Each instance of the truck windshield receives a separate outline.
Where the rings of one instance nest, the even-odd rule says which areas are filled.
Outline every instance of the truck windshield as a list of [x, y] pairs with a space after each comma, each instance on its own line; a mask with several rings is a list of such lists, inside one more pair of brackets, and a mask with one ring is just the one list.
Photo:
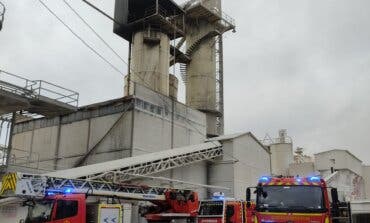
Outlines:
[[30, 206], [28, 212], [28, 216], [25, 222], [28, 223], [41, 223], [50, 221], [53, 205], [54, 202], [51, 200], [42, 200], [44, 201], [39, 201], [35, 203], [35, 205]]
[[199, 214], [201, 216], [218, 216], [223, 215], [223, 211], [224, 203], [223, 201], [202, 201], [200, 205]]
[[325, 207], [322, 188], [314, 186], [265, 186], [262, 191], [258, 193], [257, 200], [257, 209], [260, 211], [290, 212], [325, 212]]

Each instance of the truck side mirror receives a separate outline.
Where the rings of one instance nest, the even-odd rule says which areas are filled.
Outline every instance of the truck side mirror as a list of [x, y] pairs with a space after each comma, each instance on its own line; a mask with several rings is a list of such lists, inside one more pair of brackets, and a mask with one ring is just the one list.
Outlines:
[[251, 206], [251, 188], [247, 188], [246, 194], [247, 208], [250, 208]]
[[339, 216], [339, 201], [338, 190], [336, 188], [332, 188], [331, 190], [332, 204], [332, 211], [334, 217], [335, 215], [335, 217]]
[[339, 202], [338, 190], [336, 188], [332, 188], [331, 191], [332, 200], [333, 204], [338, 204]]

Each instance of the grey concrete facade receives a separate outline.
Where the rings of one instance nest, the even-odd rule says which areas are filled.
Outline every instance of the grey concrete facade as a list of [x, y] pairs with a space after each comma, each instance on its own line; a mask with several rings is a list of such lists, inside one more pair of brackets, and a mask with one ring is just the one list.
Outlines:
[[[246, 133], [244, 134], [238, 134], [214, 138], [214, 140], [218, 140], [222, 142], [224, 149], [224, 157], [209, 165], [209, 184], [230, 188], [230, 191], [223, 191], [227, 197], [232, 197], [236, 199], [245, 199], [245, 192], [247, 187], [256, 186], [258, 179], [262, 176], [271, 175], [270, 154], [267, 148], [259, 142], [252, 133]], [[209, 192], [219, 192], [214, 189]]]
[[[169, 76], [170, 50], [170, 39], [166, 34], [148, 29], [149, 30], [139, 31], [134, 34], [132, 44], [131, 61], [131, 79], [132, 83], [139, 83], [150, 88], [155, 91], [167, 96], [169, 95]], [[130, 83], [130, 88], [134, 85]], [[144, 40], [149, 39], [146, 41]]]
[[315, 154], [315, 163], [316, 169], [320, 171], [329, 170], [330, 170], [332, 166], [334, 169], [346, 169], [350, 170], [358, 175], [362, 176], [362, 161], [356, 157], [351, 153], [347, 150], [343, 150], [335, 149]]
[[363, 176], [365, 183], [365, 193], [366, 199], [370, 200], [370, 166], [363, 166]]
[[[32, 159], [27, 162], [22, 159], [21, 163], [17, 162], [17, 158], [24, 157], [24, 153], [20, 154], [15, 151], [12, 155], [16, 165], [28, 166], [40, 171], [47, 171], [70, 168], [76, 166], [79, 162], [83, 165], [96, 163], [138, 155], [188, 145], [202, 143], [205, 139], [205, 115], [182, 104], [174, 101], [167, 97], [154, 93], [142, 86], [136, 84], [135, 91], [135, 97], [128, 97], [88, 106], [81, 108], [78, 112], [50, 119], [45, 118], [21, 123], [15, 125], [13, 141], [14, 148], [29, 152], [29, 157], [33, 154], [38, 154], [38, 160]], [[176, 111], [172, 117], [172, 108]], [[172, 118], [174, 121], [172, 126]]]

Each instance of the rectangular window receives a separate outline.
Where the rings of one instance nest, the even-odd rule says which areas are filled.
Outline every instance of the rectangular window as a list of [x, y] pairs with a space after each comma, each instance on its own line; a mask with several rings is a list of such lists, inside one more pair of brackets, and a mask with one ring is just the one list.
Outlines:
[[69, 218], [76, 216], [78, 212], [78, 201], [68, 200], [59, 200], [58, 199], [57, 204], [56, 216], [54, 220], [58, 220], [62, 219]]
[[143, 106], [142, 104], [143, 104], [141, 100], [137, 99], [136, 100], [136, 106], [140, 108], [144, 107]]
[[153, 113], [155, 113], [155, 105], [150, 105], [150, 111]]
[[157, 107], [157, 114], [160, 115], [162, 114], [162, 108], [161, 107]]

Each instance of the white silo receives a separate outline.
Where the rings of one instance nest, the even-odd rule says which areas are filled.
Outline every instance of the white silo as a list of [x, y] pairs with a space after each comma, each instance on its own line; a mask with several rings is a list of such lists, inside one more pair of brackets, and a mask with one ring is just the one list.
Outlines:
[[289, 165], [293, 163], [294, 161], [293, 147], [293, 143], [291, 139], [287, 134], [287, 130], [280, 130], [279, 132], [279, 136], [278, 138], [273, 140], [273, 143], [269, 146], [271, 154], [271, 164], [272, 174], [275, 175], [282, 175], [286, 176], [290, 173], [288, 173]]

